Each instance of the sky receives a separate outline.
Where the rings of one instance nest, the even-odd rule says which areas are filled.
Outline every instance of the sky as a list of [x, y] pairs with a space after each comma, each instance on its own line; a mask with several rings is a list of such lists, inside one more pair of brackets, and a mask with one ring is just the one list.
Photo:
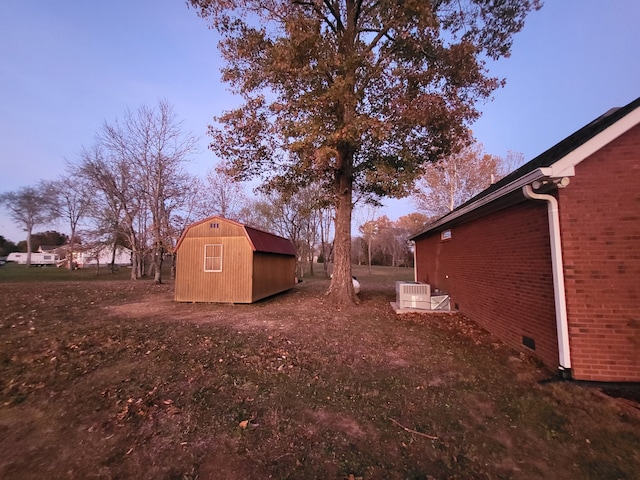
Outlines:
[[[208, 149], [206, 130], [213, 117], [240, 103], [220, 80], [221, 61], [215, 32], [182, 0], [111, 0], [107, 2], [67, 0], [2, 0], [0, 19], [0, 192], [12, 191], [45, 180], [52, 180], [64, 172], [67, 161], [76, 161], [82, 146], [91, 147], [102, 124], [123, 118], [127, 109], [134, 110], [142, 105], [153, 106], [165, 99], [183, 122], [183, 130], [199, 137], [199, 146], [187, 169], [202, 176], [217, 160]], [[548, 0], [541, 10], [530, 14], [522, 31], [515, 36], [511, 57], [490, 65], [491, 75], [506, 79], [506, 86], [496, 91], [491, 101], [477, 105], [484, 115], [471, 127], [489, 154], [505, 156], [509, 150], [521, 152], [527, 162], [611, 108], [626, 105], [640, 96], [640, 28], [636, 27], [640, 14], [640, 3], [636, 0]], [[375, 213], [394, 219], [416, 210], [410, 200], [384, 200], [386, 206]], [[24, 232], [0, 209], [0, 235], [17, 242], [24, 239]], [[64, 231], [64, 225], [53, 225], [35, 229]]]

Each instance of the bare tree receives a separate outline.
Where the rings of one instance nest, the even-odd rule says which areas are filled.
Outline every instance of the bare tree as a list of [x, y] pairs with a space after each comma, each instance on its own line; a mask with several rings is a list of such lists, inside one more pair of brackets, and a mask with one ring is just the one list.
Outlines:
[[101, 140], [90, 149], [82, 149], [78, 171], [90, 184], [93, 191], [91, 212], [91, 216], [94, 222], [94, 230], [110, 237], [112, 241], [114, 256], [118, 238], [123, 236], [133, 255], [133, 267], [131, 273], [131, 279], [137, 279], [139, 274], [138, 264], [141, 256], [141, 251], [136, 221], [138, 215], [142, 208], [139, 196], [135, 186], [133, 169], [121, 152], [103, 147]]
[[203, 197], [209, 215], [216, 214], [228, 219], [235, 220], [239, 220], [241, 211], [246, 202], [246, 197], [242, 184], [234, 179], [234, 177], [224, 170], [221, 165], [218, 165], [208, 170], [204, 184]]
[[423, 175], [418, 179], [413, 196], [416, 206], [422, 211], [428, 214], [440, 216], [452, 210], [490, 185], [499, 174], [500, 158], [485, 153], [482, 144], [476, 143], [462, 149], [458, 152], [436, 163], [425, 165]]
[[77, 240], [78, 228], [80, 222], [88, 213], [91, 206], [91, 190], [87, 181], [82, 177], [75, 174], [71, 165], [69, 171], [61, 176], [57, 180], [44, 183], [46, 194], [53, 202], [52, 206], [55, 216], [61, 218], [66, 222], [70, 232], [69, 242], [67, 254], [68, 266], [69, 270], [73, 268], [73, 256]]
[[162, 283], [162, 266], [164, 254], [171, 251], [175, 230], [172, 224], [172, 219], [186, 202], [192, 180], [182, 168], [188, 156], [195, 149], [196, 139], [192, 135], [184, 133], [172, 107], [162, 100], [154, 109], [142, 105], [135, 112], [127, 111], [123, 120], [104, 124], [98, 135], [97, 144], [92, 151], [85, 151], [80, 170], [102, 194], [102, 213], [106, 214], [115, 231], [125, 235], [132, 250], [134, 259], [132, 278], [138, 278], [144, 274], [147, 254], [150, 250], [155, 283]]
[[370, 275], [372, 272], [371, 267], [373, 242], [375, 237], [377, 234], [377, 224], [374, 220], [376, 215], [377, 207], [373, 205], [366, 204], [364, 211], [363, 209], [364, 220], [358, 228], [367, 247], [367, 255], [368, 271]]
[[51, 199], [46, 195], [45, 188], [42, 184], [38, 187], [23, 187], [15, 191], [0, 194], [0, 203], [6, 207], [10, 216], [16, 223], [20, 224], [26, 233], [27, 252], [26, 265], [28, 268], [31, 263], [31, 236], [35, 226], [47, 224], [51, 219]]

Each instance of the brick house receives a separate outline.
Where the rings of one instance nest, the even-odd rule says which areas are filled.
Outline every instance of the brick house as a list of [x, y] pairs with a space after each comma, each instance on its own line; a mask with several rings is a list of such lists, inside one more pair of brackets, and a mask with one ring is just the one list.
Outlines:
[[512, 346], [531, 352], [563, 377], [579, 380], [638, 382], [640, 377], [640, 103], [640, 97], [627, 106], [609, 111], [432, 224], [415, 237], [416, 279], [450, 294], [452, 306]]

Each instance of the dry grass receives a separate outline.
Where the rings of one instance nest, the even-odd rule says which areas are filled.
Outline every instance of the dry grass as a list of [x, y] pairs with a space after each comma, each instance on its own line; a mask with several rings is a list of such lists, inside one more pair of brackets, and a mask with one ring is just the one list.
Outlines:
[[372, 276], [360, 271], [362, 305], [336, 311], [322, 294], [327, 282], [314, 276], [290, 292], [253, 305], [174, 304], [171, 285], [154, 286], [145, 281], [63, 281], [56, 283], [2, 283], [0, 326], [0, 479], [76, 478], [149, 478], [184, 479], [275, 478], [372, 479], [485, 478], [632, 479], [640, 469], [640, 420], [634, 409], [572, 383], [539, 383], [550, 374], [529, 359], [509, 349], [460, 316], [396, 316], [390, 309], [396, 277], [410, 278], [410, 271], [377, 269]]

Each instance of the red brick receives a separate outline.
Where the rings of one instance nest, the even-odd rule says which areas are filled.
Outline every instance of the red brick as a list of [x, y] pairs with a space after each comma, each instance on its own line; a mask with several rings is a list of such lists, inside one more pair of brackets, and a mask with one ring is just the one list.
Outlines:
[[[576, 166], [576, 172], [568, 187], [558, 191], [565, 271], [565, 281], [573, 373], [576, 379], [611, 381], [640, 381], [640, 190], [637, 186], [640, 170], [640, 126], [636, 126]], [[450, 293], [454, 302], [459, 304], [461, 312], [514, 347], [522, 349], [522, 335], [536, 340], [535, 354], [553, 370], [559, 365], [546, 203], [524, 200], [519, 204], [468, 223], [453, 227], [451, 241], [441, 242], [438, 234], [418, 241], [416, 248], [416, 267], [418, 280]]]

